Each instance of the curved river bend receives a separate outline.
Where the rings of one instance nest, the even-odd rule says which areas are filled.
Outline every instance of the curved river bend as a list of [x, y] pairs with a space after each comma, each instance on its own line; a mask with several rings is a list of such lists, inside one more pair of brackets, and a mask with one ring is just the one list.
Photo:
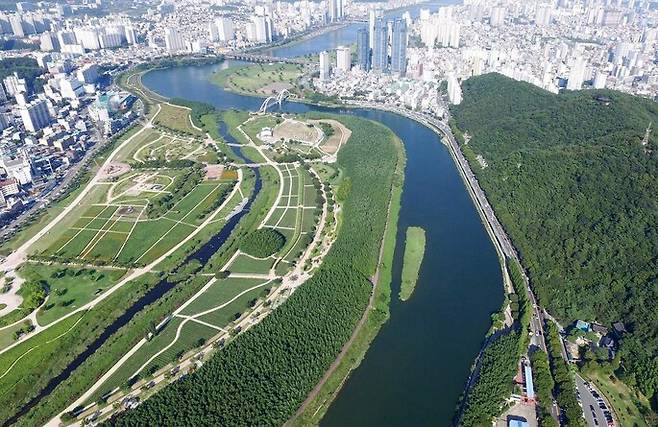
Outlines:
[[[393, 270], [391, 317], [374, 340], [363, 361], [346, 382], [322, 421], [323, 426], [408, 425], [419, 426], [447, 426], [451, 424], [455, 406], [465, 384], [470, 368], [490, 323], [490, 314], [499, 308], [503, 299], [502, 278], [497, 255], [448, 151], [434, 132], [413, 120], [383, 111], [360, 109], [332, 109], [297, 103], [285, 103], [282, 110], [293, 113], [312, 111], [351, 114], [380, 122], [393, 130], [405, 145], [407, 160]], [[255, 111], [260, 107], [261, 99], [226, 92], [210, 82], [209, 78], [216, 70], [236, 65], [236, 62], [226, 61], [218, 65], [190, 66], [153, 71], [143, 76], [143, 83], [149, 88], [165, 96], [209, 103], [222, 110], [232, 108]], [[407, 226], [421, 226], [426, 230], [427, 244], [419, 279], [413, 296], [403, 304], [398, 298], [405, 234]], [[314, 40], [308, 40], [272, 54], [296, 56], [314, 51]], [[326, 49], [327, 40], [336, 45], [352, 42], [334, 34], [324, 34], [319, 49]], [[349, 28], [340, 30], [348, 38], [353, 31]]]

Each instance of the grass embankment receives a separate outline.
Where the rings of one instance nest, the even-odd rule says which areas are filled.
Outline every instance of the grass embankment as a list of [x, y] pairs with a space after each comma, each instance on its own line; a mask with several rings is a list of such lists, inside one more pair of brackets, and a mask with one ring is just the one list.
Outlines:
[[247, 95], [269, 95], [280, 92], [284, 89], [295, 91], [295, 86], [296, 82], [304, 73], [304, 69], [303, 65], [275, 63], [276, 64], [265, 64], [251, 65], [235, 68], [230, 68], [216, 72], [211, 77], [212, 82], [230, 91], [240, 93]]
[[426, 238], [424, 229], [417, 227], [408, 227], [406, 233], [405, 248], [401, 278], [401, 286], [399, 296], [402, 301], [408, 300], [411, 296], [415, 288], [425, 251]]

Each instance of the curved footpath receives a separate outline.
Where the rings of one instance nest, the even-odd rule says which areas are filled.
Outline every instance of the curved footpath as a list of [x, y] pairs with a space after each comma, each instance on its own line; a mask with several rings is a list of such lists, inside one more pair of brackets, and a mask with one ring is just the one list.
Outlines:
[[152, 122], [160, 110], [160, 106], [158, 106], [158, 110], [150, 120], [137, 132], [128, 138], [117, 147], [107, 158], [98, 171], [87, 184], [74, 200], [59, 213], [56, 217], [18, 248], [15, 250], [0, 263], [0, 271], [5, 273], [6, 276], [15, 278], [13, 285], [10, 291], [4, 294], [0, 294], [0, 304], [8, 305], [0, 311], [0, 316], [5, 314], [13, 310], [19, 306], [22, 300], [16, 293], [20, 288], [22, 281], [16, 274], [16, 269], [27, 260], [27, 250], [36, 242], [51, 231], [57, 224], [70, 214], [95, 186], [104, 175], [103, 171], [108, 167], [116, 155], [122, 148], [131, 143], [133, 139], [152, 126]]

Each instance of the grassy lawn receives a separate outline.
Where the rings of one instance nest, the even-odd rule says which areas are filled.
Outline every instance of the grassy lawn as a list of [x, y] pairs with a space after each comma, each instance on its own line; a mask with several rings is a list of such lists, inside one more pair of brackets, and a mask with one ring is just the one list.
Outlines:
[[14, 335], [15, 332], [21, 329], [25, 330], [25, 329], [31, 325], [31, 321], [27, 320], [8, 328], [0, 330], [0, 349], [4, 349], [15, 342]]
[[[49, 362], [53, 355], [53, 351], [59, 347], [58, 340], [64, 335], [75, 333], [74, 325], [85, 313], [80, 313], [61, 322], [49, 329], [28, 339], [0, 356], [0, 401], [12, 401], [14, 396], [23, 396], [24, 390], [31, 385], [22, 382], [28, 372], [38, 371]], [[6, 419], [10, 415], [0, 408], [0, 419]]]
[[145, 369], [146, 372], [164, 366], [188, 351], [203, 344], [207, 340], [221, 331], [196, 322], [188, 321], [183, 327], [179, 338], [174, 345], [156, 357]]
[[296, 64], [278, 64], [261, 64], [229, 69], [220, 71], [214, 74], [211, 79], [214, 83], [222, 87], [231, 91], [253, 95], [268, 95], [274, 92], [279, 92], [284, 88], [294, 91], [296, 82], [300, 76], [304, 74], [304, 67]]
[[243, 254], [237, 257], [227, 269], [232, 273], [245, 273], [268, 274], [275, 260], [270, 258], [264, 259], [255, 259]]
[[244, 156], [248, 158], [251, 162], [256, 163], [265, 163], [266, 161], [256, 148], [247, 146], [248, 147], [242, 147], [241, 150]]
[[242, 292], [248, 289], [265, 283], [265, 280], [257, 279], [231, 278], [216, 281], [203, 295], [202, 295], [183, 310], [182, 315], [193, 315], [208, 310], [226, 303]]
[[264, 286], [252, 290], [242, 295], [223, 308], [217, 310], [202, 316], [199, 319], [205, 322], [221, 327], [226, 327], [231, 322], [235, 320], [250, 307], [250, 302], [261, 296], [263, 291]]
[[[133, 242], [133, 245], [129, 248], [126, 244], [125, 253], [126, 258], [133, 258], [141, 264], [147, 264], [153, 261], [162, 255], [168, 250], [180, 242], [195, 230], [191, 226], [183, 224], [176, 224], [170, 229], [172, 223], [168, 222], [163, 231], [167, 234], [160, 232], [164, 236], [161, 240], [149, 238], [148, 244], [142, 244], [143, 242], [131, 238], [128, 243]], [[162, 224], [154, 226], [151, 222], [146, 222], [139, 224], [135, 231], [143, 224], [148, 224], [148, 230], [160, 230]], [[148, 234], [147, 230], [142, 230], [141, 235], [144, 236]]]
[[160, 111], [154, 120], [154, 124], [168, 128], [173, 130], [191, 134], [194, 135], [202, 135], [199, 131], [193, 127], [190, 121], [190, 117], [189, 110], [185, 108], [173, 105], [162, 103]]
[[643, 396], [638, 393], [636, 393], [613, 375], [609, 375], [603, 372], [599, 371], [592, 373], [588, 373], [587, 377], [608, 399], [619, 419], [619, 424], [624, 427], [643, 427], [648, 426], [643, 415], [650, 413], [651, 409], [649, 401]]
[[247, 122], [242, 125], [242, 129], [250, 136], [255, 143], [260, 145], [262, 142], [257, 136], [264, 127], [268, 127], [273, 128], [281, 119], [271, 115], [257, 117]]
[[406, 231], [405, 249], [404, 254], [401, 278], [401, 287], [399, 296], [402, 301], [408, 300], [413, 292], [417, 281], [424, 254], [426, 241], [425, 232], [421, 227], [408, 227]]
[[126, 272], [122, 269], [79, 268], [54, 264], [52, 265], [31, 263], [25, 263], [20, 269], [20, 275], [27, 280], [40, 281], [45, 281], [50, 291], [46, 305], [37, 314], [37, 319], [40, 325], [45, 325], [87, 303], [112, 285], [117, 283]]

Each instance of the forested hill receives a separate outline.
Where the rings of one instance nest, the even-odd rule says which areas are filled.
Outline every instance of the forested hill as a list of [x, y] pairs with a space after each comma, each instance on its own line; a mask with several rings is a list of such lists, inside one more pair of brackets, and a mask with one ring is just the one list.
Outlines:
[[452, 110], [456, 125], [467, 134], [467, 144], [462, 147], [496, 211], [520, 252], [541, 303], [555, 316], [567, 322], [579, 319], [600, 322], [608, 326], [621, 319], [632, 333], [623, 340], [621, 352], [629, 382], [636, 381], [641, 390], [650, 397], [658, 390], [658, 312], [656, 305], [658, 296], [658, 131], [651, 132], [647, 146], [641, 145], [648, 125], [658, 126], [658, 103], [612, 91], [581, 91], [555, 95], [528, 84], [517, 82], [497, 74], [469, 78], [463, 85], [464, 101]]

